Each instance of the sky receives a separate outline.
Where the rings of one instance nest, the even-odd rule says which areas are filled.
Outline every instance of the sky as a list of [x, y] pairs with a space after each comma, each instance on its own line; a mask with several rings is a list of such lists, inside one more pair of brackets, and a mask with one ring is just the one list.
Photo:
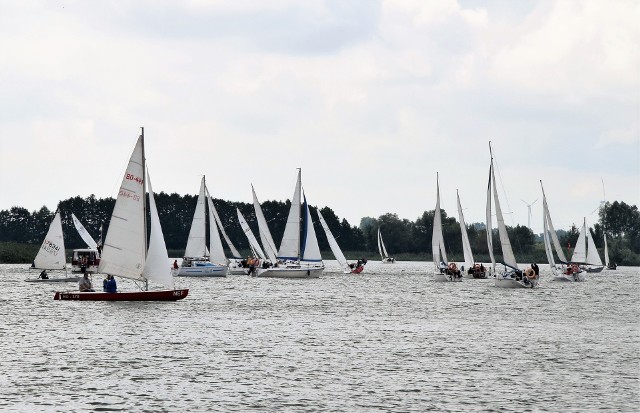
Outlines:
[[501, 201], [507, 225], [528, 225], [530, 204], [532, 230], [542, 232], [541, 179], [556, 229], [567, 229], [574, 223], [597, 222], [597, 209], [603, 199], [639, 205], [640, 187], [640, 1], [395, 0], [391, 1], [291, 0], [249, 1], [232, 0], [142, 1], [0, 1], [0, 210], [20, 206], [33, 211], [45, 206], [54, 211], [59, 201], [76, 196], [115, 197], [140, 128], [144, 126], [147, 163], [155, 191], [197, 195], [201, 176], [205, 174], [212, 197], [251, 203], [251, 183], [261, 201], [291, 199], [298, 167], [302, 168], [302, 181], [309, 204], [331, 207], [338, 216], [357, 226], [362, 217], [393, 213], [412, 221], [435, 207], [438, 172], [442, 209], [456, 218], [456, 189], [460, 194], [466, 222], [484, 222], [491, 140], [497, 168]]

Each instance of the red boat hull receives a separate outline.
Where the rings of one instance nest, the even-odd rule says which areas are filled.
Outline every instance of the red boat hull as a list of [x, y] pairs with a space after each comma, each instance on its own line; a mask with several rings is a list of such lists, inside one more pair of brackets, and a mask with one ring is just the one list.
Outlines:
[[174, 290], [144, 291], [110, 293], [102, 292], [80, 292], [76, 291], [58, 292], [55, 293], [54, 300], [75, 300], [98, 301], [175, 301], [183, 299], [188, 295], [189, 289]]

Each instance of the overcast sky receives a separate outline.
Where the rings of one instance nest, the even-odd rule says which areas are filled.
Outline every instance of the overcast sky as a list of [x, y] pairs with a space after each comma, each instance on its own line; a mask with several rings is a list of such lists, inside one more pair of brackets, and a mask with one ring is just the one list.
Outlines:
[[302, 182], [311, 205], [328, 206], [357, 226], [362, 218], [392, 212], [412, 221], [435, 206], [436, 172], [440, 173], [441, 204], [449, 215], [456, 215], [456, 188], [460, 193], [467, 223], [484, 221], [489, 157], [488, 142], [492, 141], [501, 183], [500, 194], [507, 225], [527, 224], [527, 203], [532, 203], [532, 230], [542, 232], [540, 179], [544, 184], [555, 228], [567, 228], [585, 218], [593, 225], [605, 184], [607, 200], [638, 205], [640, 144], [640, 1], [447, 1], [399, 0], [389, 1], [215, 0], [169, 1], [0, 1], [0, 210], [19, 205], [33, 211], [45, 205], [53, 211], [60, 200], [75, 196], [115, 197], [140, 126], [145, 126], [147, 160], [155, 191], [197, 195], [201, 174], [205, 174], [213, 197], [250, 203], [252, 182], [260, 200], [284, 200], [292, 197], [297, 167], [302, 167]]

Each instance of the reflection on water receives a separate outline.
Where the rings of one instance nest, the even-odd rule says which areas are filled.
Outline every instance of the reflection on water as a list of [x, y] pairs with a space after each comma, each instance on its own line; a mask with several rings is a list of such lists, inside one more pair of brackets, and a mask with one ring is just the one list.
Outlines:
[[[435, 283], [430, 280], [431, 263], [408, 262], [384, 265], [370, 260], [363, 275], [342, 275], [336, 263], [328, 262], [328, 271], [320, 279], [302, 280], [258, 279], [235, 275], [224, 279], [177, 279], [177, 285], [191, 289], [188, 299], [173, 303], [71, 302], [52, 301], [55, 289], [77, 287], [73, 284], [33, 284], [22, 281], [29, 276], [24, 266], [0, 265], [0, 410], [203, 411], [452, 411], [636, 411], [640, 409], [638, 268], [625, 268], [591, 275], [586, 283], [553, 283], [549, 271], [542, 266], [542, 287], [536, 290], [495, 289], [492, 280], [465, 280], [461, 283]], [[131, 287], [126, 280], [118, 280], [120, 289]]]

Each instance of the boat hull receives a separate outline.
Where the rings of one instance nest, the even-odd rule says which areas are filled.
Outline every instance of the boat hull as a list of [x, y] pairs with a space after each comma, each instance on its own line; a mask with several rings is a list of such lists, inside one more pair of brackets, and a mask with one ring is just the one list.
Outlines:
[[141, 291], [127, 292], [110, 293], [102, 292], [82, 292], [76, 291], [56, 292], [54, 296], [54, 300], [94, 301], [175, 301], [183, 299], [187, 297], [189, 289], [177, 289], [175, 290]]
[[604, 266], [600, 267], [590, 267], [584, 268], [585, 271], [589, 273], [597, 273], [601, 272], [604, 268]]
[[273, 268], [261, 269], [256, 269], [256, 277], [281, 278], [319, 278], [323, 271], [324, 267], [272, 267]]
[[70, 282], [77, 282], [79, 281], [81, 277], [65, 277], [63, 278], [51, 278], [43, 279], [39, 278], [35, 279], [25, 279], [26, 282], [35, 283], [49, 283]]
[[434, 281], [439, 282], [460, 282], [462, 281], [462, 277], [456, 277], [438, 272], [435, 272], [433, 275]]
[[203, 266], [201, 267], [182, 267], [176, 272], [174, 276], [185, 277], [226, 277], [229, 271], [228, 267], [224, 266]]
[[495, 277], [495, 286], [501, 288], [533, 288], [537, 283], [530, 282], [525, 284], [524, 282], [511, 278], [505, 278]]

